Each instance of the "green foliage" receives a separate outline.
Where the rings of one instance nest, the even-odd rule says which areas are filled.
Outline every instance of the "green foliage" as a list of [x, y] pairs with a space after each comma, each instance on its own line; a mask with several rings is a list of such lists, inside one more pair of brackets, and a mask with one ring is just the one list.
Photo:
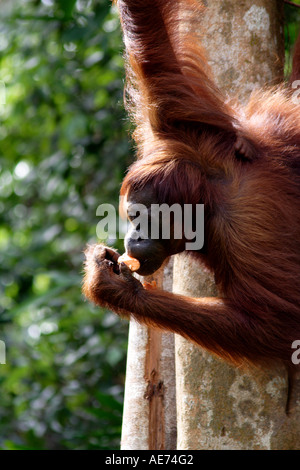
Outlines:
[[[108, 0], [93, 0], [86, 2], [79, 0], [6, 2], [0, 22], [0, 80], [5, 83], [5, 105], [1, 105], [0, 116], [0, 339], [6, 342], [6, 365], [0, 365], [1, 406], [0, 411], [0, 447], [6, 449], [24, 448], [37, 449], [102, 449], [119, 447], [127, 333], [127, 325], [110, 313], [93, 307], [84, 301], [81, 293], [83, 253], [86, 243], [96, 241], [96, 209], [99, 204], [109, 202], [118, 205], [118, 189], [130, 157], [123, 106], [123, 77], [122, 46], [118, 20]], [[117, 241], [117, 246], [122, 250], [122, 243]]]

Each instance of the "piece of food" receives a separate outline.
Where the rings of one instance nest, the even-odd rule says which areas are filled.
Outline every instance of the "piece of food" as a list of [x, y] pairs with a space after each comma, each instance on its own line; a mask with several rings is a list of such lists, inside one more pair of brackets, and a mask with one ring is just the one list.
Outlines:
[[119, 264], [123, 262], [124, 263], [127, 265], [130, 270], [134, 272], [138, 270], [140, 267], [140, 262], [136, 259], [132, 257], [131, 257], [125, 253], [126, 254], [124, 254], [118, 258], [118, 262]]

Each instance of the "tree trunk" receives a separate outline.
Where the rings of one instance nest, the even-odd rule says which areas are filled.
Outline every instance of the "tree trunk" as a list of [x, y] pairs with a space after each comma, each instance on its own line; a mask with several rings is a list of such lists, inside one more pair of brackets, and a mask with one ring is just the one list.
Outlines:
[[[287, 376], [285, 370], [280, 367], [271, 371], [257, 369], [244, 373], [216, 358], [178, 336], [175, 340], [176, 356], [177, 414], [178, 449], [186, 450], [211, 449], [264, 449], [268, 450], [283, 449], [300, 449], [300, 402], [294, 406], [291, 416], [286, 415], [285, 410], [287, 395]], [[282, 2], [278, 0], [257, 0], [254, 5], [252, 0], [242, 0], [238, 2], [231, 0], [211, 0], [208, 4], [201, 26], [203, 40], [216, 81], [220, 88], [231, 96], [237, 95], [242, 100], [246, 100], [249, 94], [254, 88], [275, 83], [283, 78], [283, 21]], [[199, 266], [187, 258], [185, 254], [175, 256], [174, 269], [174, 292], [195, 297], [216, 296], [216, 289], [211, 276], [204, 269], [199, 277]], [[300, 382], [296, 382], [296, 387], [300, 401]]]

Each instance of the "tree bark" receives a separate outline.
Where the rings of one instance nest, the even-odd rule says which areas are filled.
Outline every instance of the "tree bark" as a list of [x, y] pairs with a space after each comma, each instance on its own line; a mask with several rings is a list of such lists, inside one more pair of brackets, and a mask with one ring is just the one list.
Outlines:
[[[281, 366], [271, 371], [255, 369], [243, 373], [188, 342], [177, 335], [175, 341], [176, 355], [177, 409], [178, 449], [187, 450], [207, 449], [211, 450], [228, 449], [243, 450], [247, 449], [286, 450], [300, 448], [300, 401], [300, 382], [296, 382], [296, 391], [292, 408], [292, 414], [288, 417], [285, 412], [287, 393], [287, 373]], [[231, 0], [213, 0], [205, 3], [207, 7], [201, 25], [201, 34], [217, 84], [226, 93], [231, 96], [237, 95], [244, 102], [254, 88], [282, 81], [284, 52], [283, 41], [283, 19], [282, 2], [278, 0], [258, 0], [254, 3], [250, 0], [242, 0], [238, 2]], [[199, 278], [199, 266], [191, 261], [185, 254], [175, 256], [174, 269], [174, 292], [195, 297], [217, 295], [212, 276], [203, 269]]]

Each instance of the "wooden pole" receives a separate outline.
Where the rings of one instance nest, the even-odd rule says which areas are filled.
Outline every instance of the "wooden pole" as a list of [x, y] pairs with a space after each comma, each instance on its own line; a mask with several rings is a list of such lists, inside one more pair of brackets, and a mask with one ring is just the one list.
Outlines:
[[[287, 417], [285, 410], [287, 395], [287, 376], [285, 370], [280, 367], [271, 371], [256, 369], [244, 373], [207, 353], [178, 336], [175, 341], [176, 347], [176, 360], [178, 449], [207, 449], [212, 450], [227, 449], [242, 450], [249, 449], [300, 449], [300, 385], [297, 381], [292, 414]], [[216, 81], [223, 92], [231, 96], [238, 94], [241, 100], [246, 100], [250, 92], [257, 87], [273, 84], [283, 78], [283, 25], [282, 2], [278, 0], [242, 0], [238, 2], [231, 0], [210, 0], [200, 26], [203, 40]], [[174, 269], [174, 292], [195, 297], [216, 295], [216, 289], [211, 276], [204, 269], [199, 277], [199, 266], [192, 262], [185, 254], [175, 256]]]

